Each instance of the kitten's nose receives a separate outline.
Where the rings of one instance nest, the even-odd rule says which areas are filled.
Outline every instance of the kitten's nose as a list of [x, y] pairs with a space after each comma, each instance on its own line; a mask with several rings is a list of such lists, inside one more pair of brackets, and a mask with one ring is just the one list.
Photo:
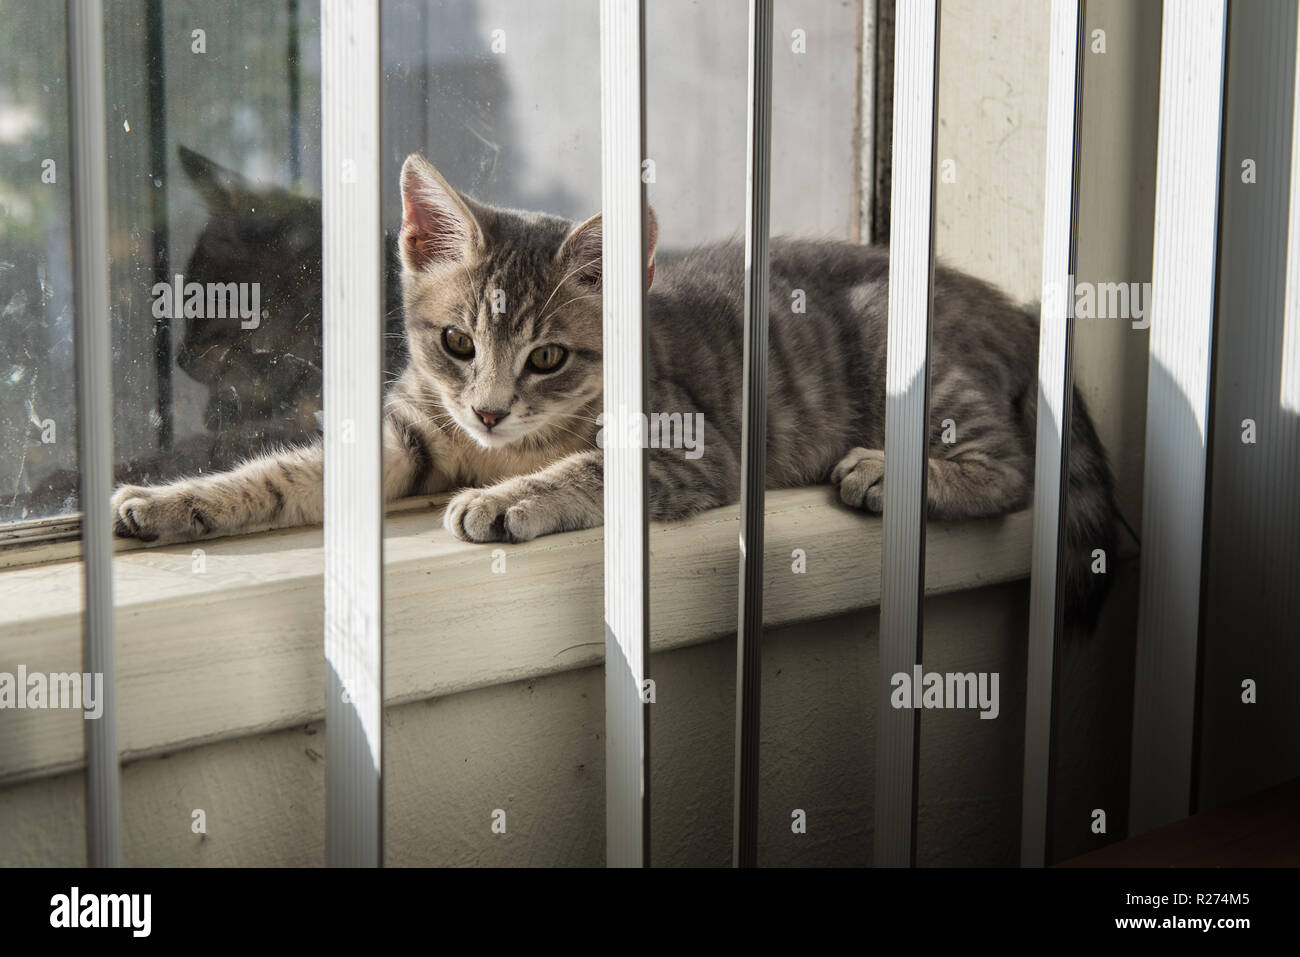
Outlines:
[[498, 424], [509, 414], [505, 411], [499, 412], [473, 409], [474, 412], [489, 430]]

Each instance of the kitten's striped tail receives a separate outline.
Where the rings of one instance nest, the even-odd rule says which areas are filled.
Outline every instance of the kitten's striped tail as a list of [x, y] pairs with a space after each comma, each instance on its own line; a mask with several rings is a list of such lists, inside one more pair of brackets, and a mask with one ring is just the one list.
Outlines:
[[1090, 634], [1094, 629], [1104, 600], [1109, 590], [1114, 568], [1118, 513], [1114, 496], [1114, 479], [1103, 448], [1077, 388], [1073, 396], [1072, 424], [1068, 460], [1069, 484], [1065, 501], [1060, 572], [1064, 578], [1062, 592], [1066, 629], [1073, 625]]
[[[1059, 545], [1061, 557], [1058, 573], [1062, 579], [1060, 592], [1067, 632], [1087, 634], [1094, 630], [1104, 600], [1109, 590], [1114, 568], [1118, 515], [1114, 497], [1114, 479], [1104, 451], [1078, 389], [1074, 390], [1068, 469], [1068, 489], [1064, 504], [1065, 513]], [[1025, 408], [1029, 435], [1035, 435], [1036, 384], [1029, 386]]]

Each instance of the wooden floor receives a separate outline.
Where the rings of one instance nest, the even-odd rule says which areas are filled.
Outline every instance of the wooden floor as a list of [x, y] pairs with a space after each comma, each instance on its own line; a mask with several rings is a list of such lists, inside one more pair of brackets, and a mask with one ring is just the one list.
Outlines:
[[1300, 867], [1300, 778], [1241, 800], [1193, 816], [1164, 827], [1063, 862], [1061, 867]]

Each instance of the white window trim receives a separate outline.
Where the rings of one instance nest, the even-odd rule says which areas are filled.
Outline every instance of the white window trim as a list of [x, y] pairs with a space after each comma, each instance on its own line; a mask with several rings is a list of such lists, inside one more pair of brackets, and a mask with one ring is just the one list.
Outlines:
[[[127, 762], [190, 746], [309, 723], [323, 717], [324, 666], [320, 653], [323, 551], [320, 527], [273, 531], [173, 545], [121, 548], [113, 559], [118, 633], [118, 739]], [[390, 509], [385, 530], [385, 705], [396, 705], [603, 663], [603, 529], [549, 536], [523, 545], [484, 546], [457, 541], [440, 527], [440, 498], [407, 500]], [[771, 492], [767, 497], [765, 622], [776, 626], [834, 616], [880, 604], [881, 519], [843, 508], [833, 488], [816, 486]], [[656, 653], [735, 633], [737, 506], [727, 506], [678, 523], [651, 525], [651, 646]], [[69, 557], [0, 571], [0, 671], [80, 671], [81, 565]], [[937, 594], [1025, 578], [1030, 566], [1031, 513], [1025, 511], [994, 519], [929, 525], [925, 592]], [[83, 719], [78, 711], [6, 710], [0, 746], [0, 786], [77, 769], [83, 762]], [[806, 551], [807, 572], [793, 573], [794, 549]], [[505, 574], [492, 572], [496, 548], [505, 555]], [[205, 572], [194, 572], [195, 549], [202, 549]]]

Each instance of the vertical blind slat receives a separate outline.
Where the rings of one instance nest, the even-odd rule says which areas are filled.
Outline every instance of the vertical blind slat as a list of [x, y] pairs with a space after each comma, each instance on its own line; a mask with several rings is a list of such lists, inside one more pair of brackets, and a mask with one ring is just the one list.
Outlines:
[[[885, 484], [880, 632], [878, 702], [890, 702], [890, 676], [901, 672], [910, 675], [920, 661], [926, 505], [929, 353], [933, 279], [934, 165], [939, 14], [937, 0], [918, 0], [898, 6], [895, 39], [895, 72], [886, 399]], [[915, 860], [916, 757], [920, 713], [885, 706], [878, 708], [875, 822], [875, 859], [877, 866], [910, 866]]]
[[324, 310], [324, 490], [326, 713], [326, 860], [332, 866], [379, 866], [382, 862], [382, 555], [383, 509], [381, 405], [382, 341], [382, 244], [380, 163], [380, 6], [368, 0], [324, 0], [321, 11], [322, 75], [322, 183]]
[[108, 206], [103, 17], [101, 0], [68, 0], [67, 13], [72, 209], [78, 419], [77, 423], [85, 592], [83, 635], [83, 671], [103, 675], [103, 710], [99, 719], [85, 720], [87, 865], [112, 868], [120, 863], [120, 771], [117, 740], [117, 712], [112, 583], [112, 518], [110, 505], [112, 466], [110, 315], [108, 255]]
[[737, 659], [733, 865], [743, 867], [756, 867], [761, 677], [761, 645], [763, 625], [763, 569], [768, 347], [772, 32], [773, 0], [751, 0], [748, 102], [747, 195], [742, 450], [744, 468], [740, 506], [741, 524]]
[[1137, 834], [1188, 815], [1190, 806], [1207, 450], [1207, 427], [1217, 265], [1220, 156], [1226, 29], [1226, 0], [1185, 0], [1164, 7], [1150, 327], [1150, 350], [1131, 773], [1130, 834]]
[[1063, 514], [1072, 403], [1072, 277], [1074, 273], [1079, 110], [1081, 106], [1081, 74], [1082, 0], [1054, 0], [1051, 21], [1044, 226], [1032, 547], [1021, 854], [1022, 866], [1044, 866], [1047, 858], [1055, 707], [1056, 645], [1060, 628], [1058, 573], [1060, 531]]
[[643, 320], [648, 256], [646, 196], [640, 168], [645, 154], [644, 0], [601, 0], [603, 374], [605, 411], [604, 494], [606, 817], [606, 857], [608, 866], [638, 867], [649, 863], [649, 711], [642, 692], [648, 664], [649, 608], [645, 449], [630, 440], [623, 419], [645, 413], [646, 344]]
[[1281, 385], [1280, 404], [1291, 413], [1300, 414], [1300, 18], [1299, 16], [1295, 48], [1296, 66], [1292, 102], [1291, 161], [1288, 210], [1285, 290], [1281, 368]]

